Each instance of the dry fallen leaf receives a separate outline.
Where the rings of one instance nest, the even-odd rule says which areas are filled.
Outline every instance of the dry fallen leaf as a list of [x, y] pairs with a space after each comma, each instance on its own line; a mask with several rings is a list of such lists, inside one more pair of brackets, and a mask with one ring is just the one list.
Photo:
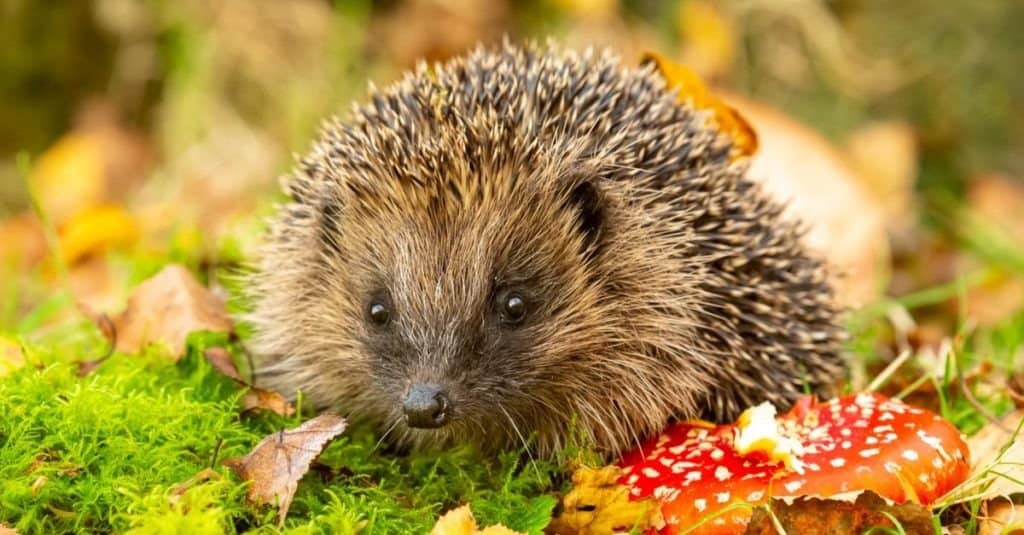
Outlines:
[[168, 265], [157, 274], [139, 285], [128, 300], [126, 310], [114, 318], [116, 349], [126, 353], [137, 353], [148, 344], [161, 343], [167, 345], [176, 361], [184, 355], [188, 333], [197, 331], [231, 332], [233, 327], [222, 301], [197, 281], [187, 269], [179, 265]]
[[918, 150], [915, 130], [912, 125], [904, 121], [872, 122], [858, 128], [847, 137], [844, 151], [868, 194], [883, 208], [889, 227], [902, 230], [916, 224], [916, 214], [913, 203], [914, 185], [918, 172]]
[[34, 167], [29, 180], [34, 193], [48, 216], [59, 227], [86, 209], [101, 203], [104, 197], [106, 174], [101, 141], [94, 136], [83, 133], [73, 133], [64, 136], [40, 156]]
[[979, 518], [978, 535], [1024, 535], [1024, 505], [1016, 504], [1009, 500], [1001, 499], [986, 502], [983, 506]]
[[222, 347], [213, 347], [205, 350], [204, 355], [206, 359], [216, 371], [240, 384], [247, 384], [241, 377], [229, 351]]
[[34, 265], [46, 255], [47, 248], [43, 228], [37, 216], [27, 212], [0, 220], [0, 266], [9, 265], [13, 267], [26, 267]]
[[73, 216], [60, 230], [59, 239], [65, 262], [72, 265], [88, 255], [101, 252], [111, 247], [124, 247], [132, 244], [139, 238], [139, 229], [135, 218], [119, 205], [106, 204], [89, 208]]
[[938, 508], [975, 499], [992, 500], [1008, 497], [1013, 494], [1024, 493], [1024, 486], [1020, 482], [1024, 481], [1024, 437], [1017, 435], [1024, 432], [1020, 427], [1024, 416], [1024, 409], [1019, 409], [1002, 418], [998, 423], [989, 423], [977, 433], [967, 439], [968, 446], [971, 452], [972, 468], [967, 480], [934, 503], [933, 507]]
[[549, 533], [559, 534], [604, 535], [634, 529], [638, 532], [643, 532], [649, 528], [661, 528], [664, 524], [658, 503], [650, 499], [630, 501], [629, 496], [630, 487], [616, 483], [622, 475], [622, 469], [614, 465], [601, 468], [581, 468], [575, 471], [572, 478], [573, 488], [562, 500], [563, 511], [553, 520], [548, 529]]
[[243, 480], [251, 482], [247, 495], [250, 502], [258, 505], [277, 504], [279, 522], [283, 523], [300, 480], [309, 469], [311, 463], [322, 451], [328, 442], [344, 431], [347, 425], [346, 420], [340, 416], [325, 413], [307, 421], [295, 429], [281, 431], [267, 436], [247, 455], [238, 459], [226, 459], [222, 463], [235, 471]]
[[2, 524], [0, 524], [0, 535], [18, 535], [18, 533], [15, 529], [11, 528], [8, 527]]
[[234, 363], [231, 355], [226, 349], [219, 347], [206, 349], [204, 356], [215, 370], [234, 381], [238, 384], [249, 388], [241, 401], [243, 412], [265, 410], [284, 416], [289, 416], [295, 413], [295, 408], [279, 392], [254, 387], [241, 377]]
[[834, 535], [859, 535], [873, 528], [895, 528], [894, 518], [904, 533], [911, 535], [931, 535], [935, 533], [931, 512], [917, 503], [890, 505], [875, 493], [866, 492], [860, 494], [854, 503], [845, 501], [808, 498], [793, 500], [790, 504], [783, 500], [773, 500], [769, 509], [758, 507], [754, 511], [745, 533], [749, 535], [774, 535], [781, 532], [796, 534], [821, 532], [822, 526], [829, 526], [828, 533]]
[[843, 303], [855, 306], [874, 301], [883, 289], [886, 269], [889, 264], [889, 249], [883, 208], [863, 189], [858, 177], [844, 162], [839, 154], [824, 137], [778, 111], [745, 98], [719, 91], [723, 98], [746, 119], [757, 133], [760, 144], [752, 159], [748, 176], [761, 183], [767, 193], [787, 207], [786, 216], [803, 221], [808, 230], [805, 240], [809, 246], [827, 259], [838, 275], [836, 285]]
[[440, 517], [431, 531], [429, 535], [523, 535], [500, 524], [481, 529], [478, 526], [468, 504], [451, 510]]
[[245, 412], [259, 410], [266, 410], [284, 416], [289, 416], [295, 413], [295, 408], [279, 392], [252, 387], [242, 398], [242, 411]]
[[984, 174], [973, 177], [970, 182], [967, 194], [967, 202], [971, 209], [977, 213], [979, 217], [987, 222], [995, 228], [1001, 229], [1006, 237], [1014, 240], [1016, 245], [1024, 248], [1024, 184], [1007, 176], [996, 174]]

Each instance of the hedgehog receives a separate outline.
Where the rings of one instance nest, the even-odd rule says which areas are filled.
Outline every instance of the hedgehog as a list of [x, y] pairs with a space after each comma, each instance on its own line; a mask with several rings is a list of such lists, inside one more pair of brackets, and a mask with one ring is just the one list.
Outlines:
[[730, 157], [732, 142], [703, 111], [682, 101], [652, 65], [628, 67], [611, 51], [576, 52], [551, 45], [505, 43], [431, 66], [422, 64], [386, 89], [376, 90], [345, 119], [329, 119], [311, 150], [282, 181], [288, 199], [272, 217], [257, 267], [250, 278], [252, 349], [257, 358], [257, 384], [372, 424], [398, 448], [445, 448], [468, 443], [487, 451], [524, 446], [544, 456], [581, 441], [609, 456], [619, 454], [678, 418], [732, 419], [744, 408], [766, 401], [786, 408], [805, 392], [827, 393], [843, 373], [841, 307], [835, 303], [828, 268], [802, 245], [802, 224], [783, 219], [781, 207], [746, 176], [747, 159]]

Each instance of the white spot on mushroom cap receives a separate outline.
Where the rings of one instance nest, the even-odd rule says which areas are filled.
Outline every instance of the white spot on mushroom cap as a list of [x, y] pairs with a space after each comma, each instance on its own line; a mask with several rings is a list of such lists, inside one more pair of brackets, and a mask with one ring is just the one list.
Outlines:
[[711, 459], [716, 460], [716, 461], [721, 460], [724, 456], [724, 451], [718, 448], [716, 448], [711, 451], [710, 455]]
[[653, 495], [655, 498], [665, 502], [672, 502], [677, 498], [680, 492], [680, 489], [670, 487], [663, 485], [654, 488]]
[[703, 512], [706, 508], [707, 504], [706, 500], [702, 498], [699, 498], [694, 500], [694, 505], [696, 509], [700, 512]]
[[714, 474], [716, 478], [720, 481], [725, 481], [729, 479], [733, 475], [731, 471], [727, 467], [723, 466], [718, 466], [715, 470]]
[[685, 478], [684, 485], [701, 480], [702, 476], [701, 472], [697, 471], [691, 471], [686, 474]]
[[642, 469], [642, 473], [645, 477], [652, 478], [658, 478], [662, 474], [655, 469], [650, 467], [646, 467]]
[[872, 448], [868, 449], [864, 449], [858, 454], [862, 457], [867, 458], [875, 456], [879, 454], [880, 450], [877, 448]]
[[627, 484], [632, 485], [636, 483], [639, 479], [639, 476], [635, 474], [631, 475], [627, 478]]
[[915, 461], [919, 459], [918, 453], [914, 450], [910, 449], [906, 449], [901, 454], [903, 458], [909, 461]]
[[684, 461], [678, 461], [672, 465], [670, 469], [673, 473], [678, 474], [683, 472], [690, 468], [699, 466], [695, 463]]
[[918, 430], [916, 433], [919, 438], [926, 444], [931, 447], [935, 449], [939, 449], [942, 447], [941, 440], [937, 437], [930, 435], [923, 430]]
[[727, 503], [730, 498], [730, 494], [728, 491], [725, 491], [714, 494], [718, 503]]
[[844, 458], [840, 457], [836, 457], [838, 458], [834, 458], [829, 461], [832, 466], [838, 468], [844, 466], [846, 462]]
[[871, 394], [864, 392], [857, 394], [854, 402], [859, 405], [866, 406], [874, 406], [875, 397]]
[[764, 491], [760, 490], [757, 490], [750, 493], [747, 497], [747, 501], [752, 502], [757, 502], [761, 500], [764, 496]]
[[803, 481], [796, 480], [786, 483], [784, 486], [787, 491], [791, 493], [795, 492], [803, 485]]

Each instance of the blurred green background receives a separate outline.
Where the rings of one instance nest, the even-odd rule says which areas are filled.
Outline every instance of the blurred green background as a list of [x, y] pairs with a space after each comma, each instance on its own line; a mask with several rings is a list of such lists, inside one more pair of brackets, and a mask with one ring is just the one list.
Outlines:
[[773, 104], [837, 139], [871, 119], [900, 119], [911, 123], [920, 151], [919, 187], [961, 191], [974, 174], [995, 171], [1019, 177], [1024, 169], [1024, 70], [1022, 66], [1024, 3], [1015, 1], [749, 0], [706, 1], [602, 0], [394, 0], [375, 2], [308, 0], [1, 0], [0, 13], [0, 209], [7, 213], [26, 207], [27, 197], [13, 160], [20, 150], [36, 156], [77, 125], [107, 121], [132, 132], [156, 164], [177, 160], [196, 147], [241, 145], [237, 158], [249, 160], [248, 149], [262, 152], [250, 172], [262, 175], [284, 169], [291, 152], [304, 150], [320, 117], [343, 109], [365, 91], [367, 78], [384, 83], [419, 58], [442, 59], [481, 41], [552, 36], [571, 45], [608, 45], [628, 57], [648, 48], [687, 62], [715, 82]]

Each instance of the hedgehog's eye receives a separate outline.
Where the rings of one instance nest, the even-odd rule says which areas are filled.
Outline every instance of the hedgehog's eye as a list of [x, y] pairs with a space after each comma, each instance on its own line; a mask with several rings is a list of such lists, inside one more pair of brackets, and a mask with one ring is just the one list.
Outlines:
[[502, 319], [507, 323], [514, 324], [521, 322], [525, 316], [527, 311], [526, 302], [519, 293], [511, 292], [504, 295], [500, 304], [501, 308]]
[[369, 320], [376, 325], [381, 326], [387, 324], [390, 319], [390, 312], [386, 304], [379, 301], [371, 302], [367, 310]]

